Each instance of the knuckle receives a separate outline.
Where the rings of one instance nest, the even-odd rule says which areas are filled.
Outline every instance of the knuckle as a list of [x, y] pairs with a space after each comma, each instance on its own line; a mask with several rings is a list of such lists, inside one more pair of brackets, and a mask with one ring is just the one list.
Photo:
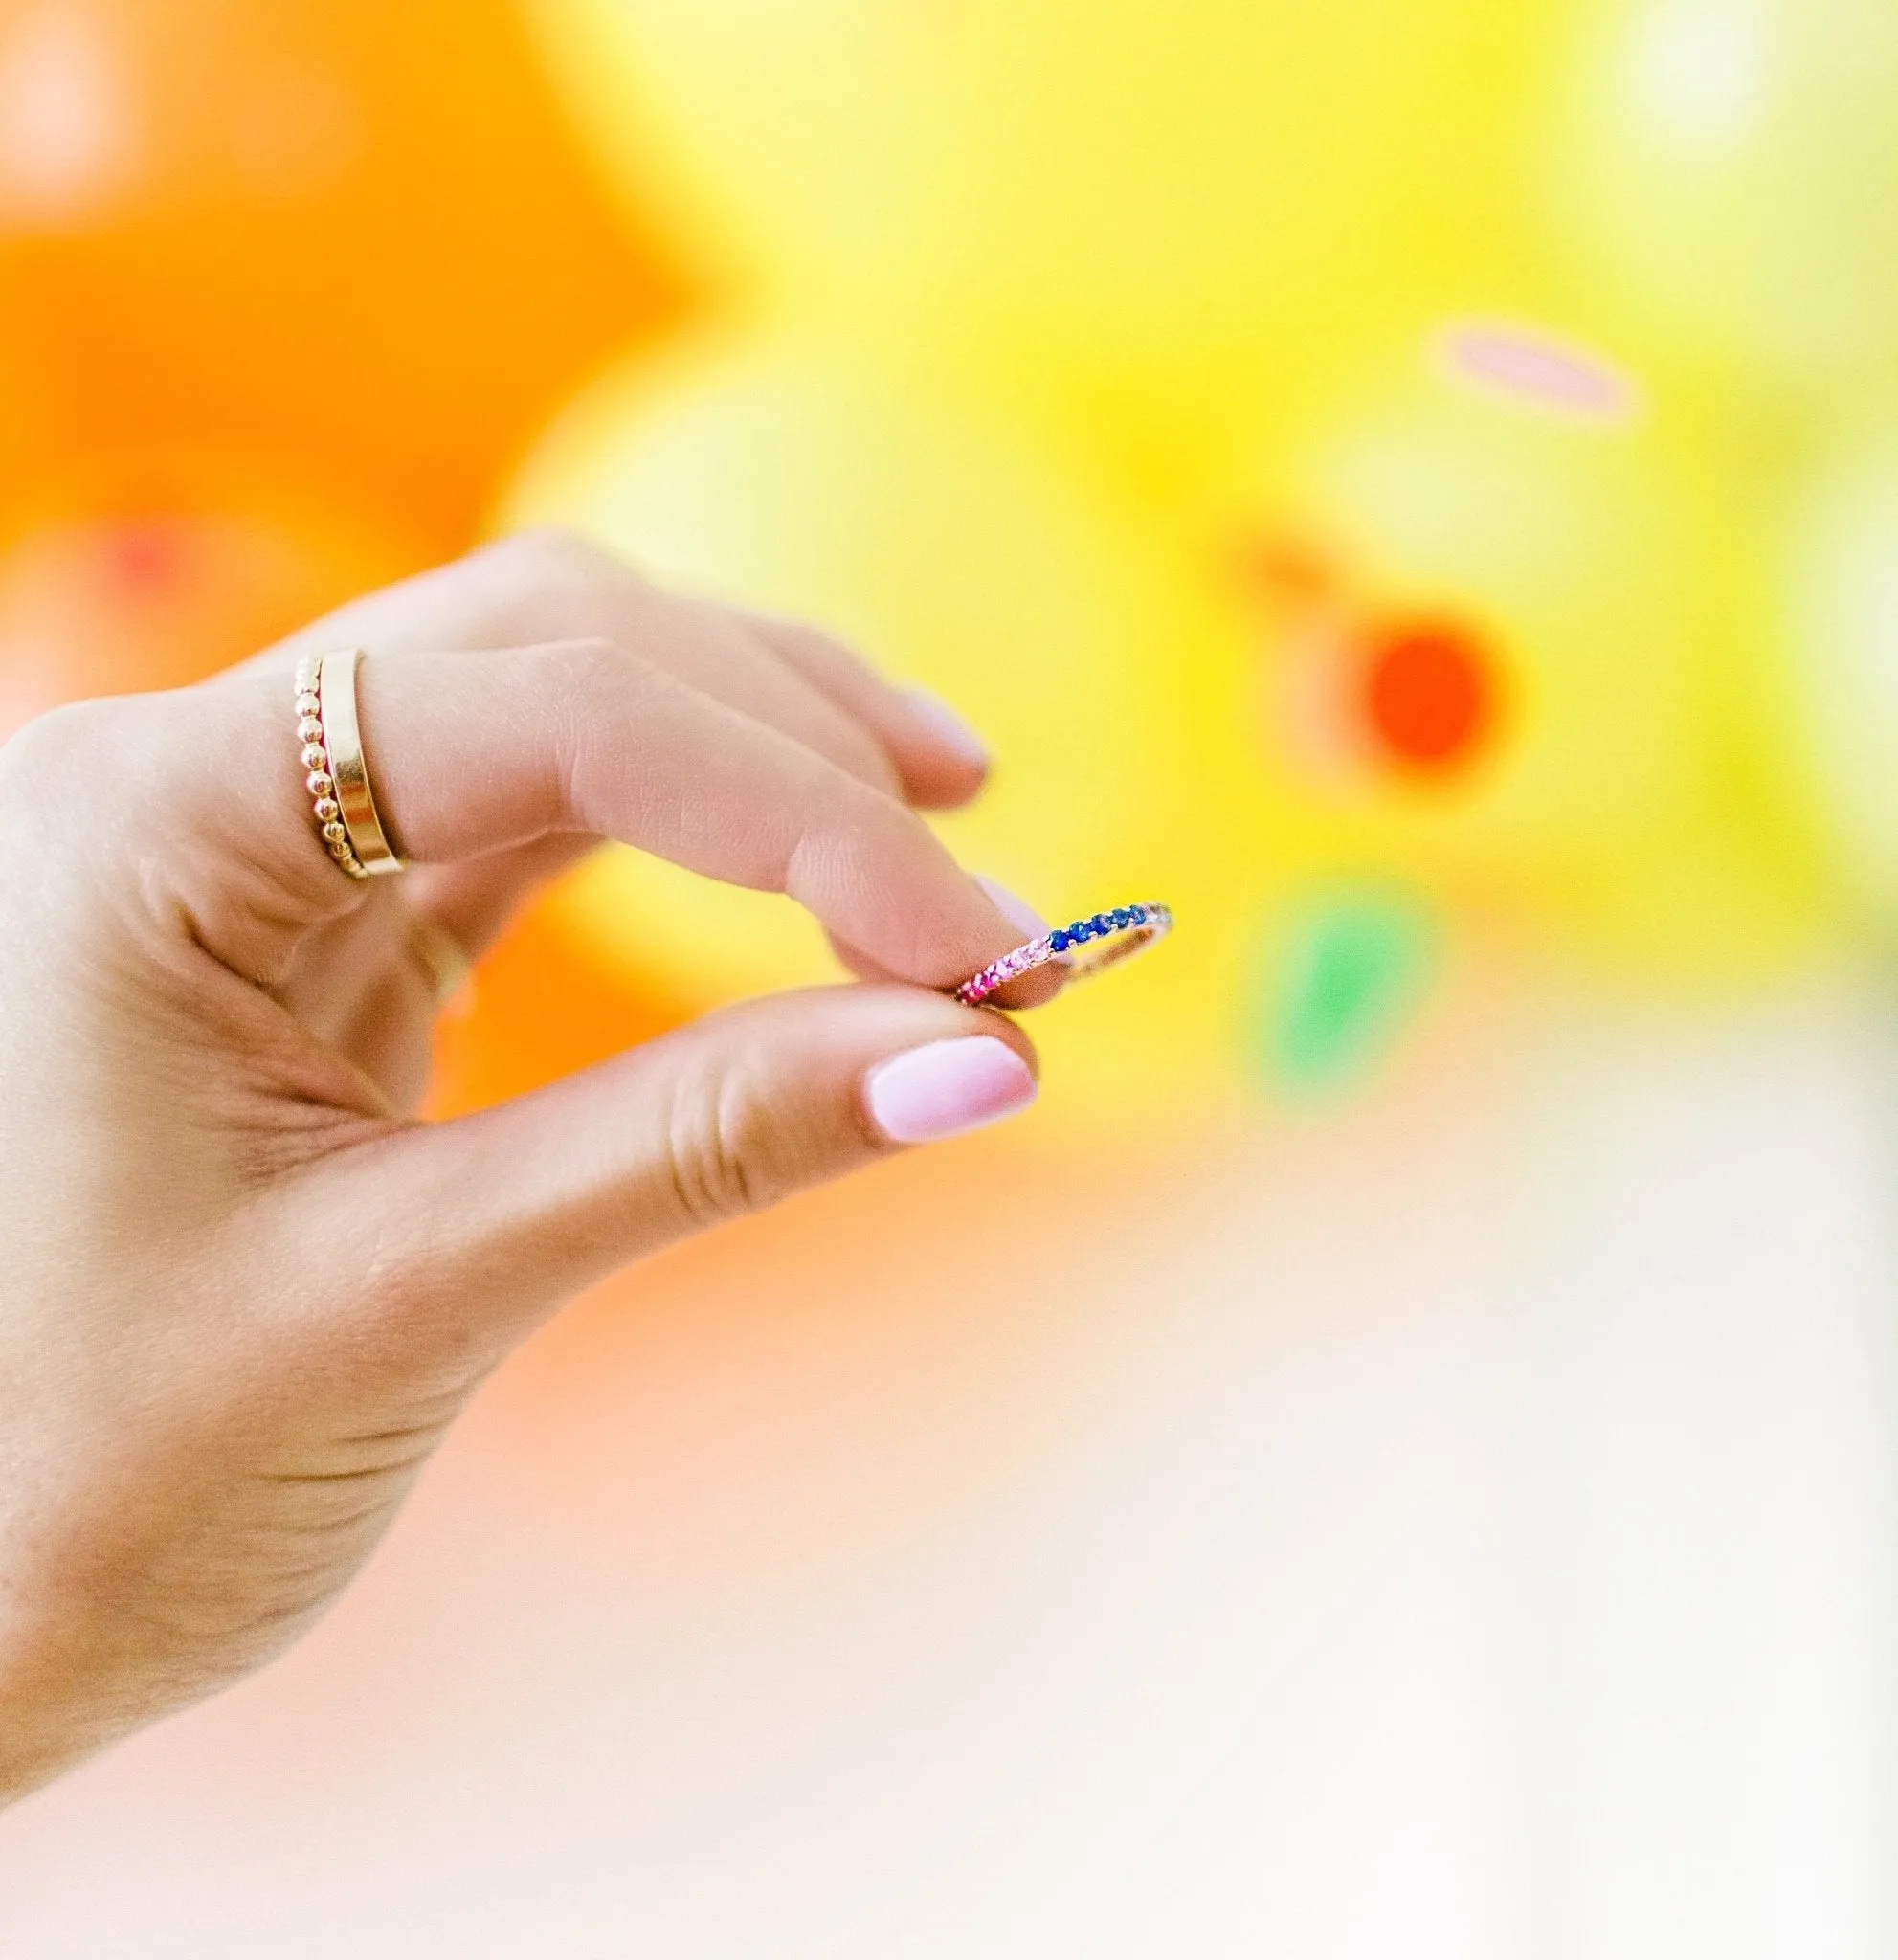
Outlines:
[[528, 592], [570, 595], [626, 572], [624, 563], [605, 547], [569, 527], [547, 524], [517, 532], [490, 548], [511, 578]]
[[687, 1072], [675, 1085], [668, 1113], [667, 1160], [673, 1192], [681, 1214], [692, 1228], [703, 1229], [769, 1208], [804, 1182], [802, 1144], [795, 1124], [743, 1063], [726, 1058]]
[[42, 780], [46, 775], [63, 773], [100, 742], [119, 704], [113, 700], [80, 700], [49, 710], [22, 725], [0, 748], [0, 763], [7, 782]]
[[625, 690], [632, 667], [625, 653], [608, 638], [582, 635], [514, 649], [496, 657], [498, 673], [504, 676], [510, 695], [552, 718], [561, 733], [579, 736], [609, 712]]
[[623, 691], [630, 674], [636, 670], [637, 663], [619, 644], [602, 635], [585, 635], [562, 640], [545, 651], [544, 657], [556, 666], [562, 686], [590, 697]]
[[89, 796], [102, 777], [127, 781], [123, 762], [110, 766], [108, 759], [121, 744], [120, 734], [129, 704], [117, 699], [95, 699], [67, 703], [39, 716], [20, 728], [0, 748], [0, 808], [5, 810], [8, 836], [18, 842], [36, 827], [69, 823], [74, 791], [82, 787]]
[[843, 637], [819, 624], [798, 618], [788, 618], [779, 625], [778, 632], [791, 649], [814, 669], [839, 679], [859, 679], [873, 677], [873, 672], [867, 662]]
[[623, 782], [628, 733], [653, 673], [648, 664], [611, 639], [585, 635], [520, 651], [510, 657], [521, 668], [520, 698], [534, 702], [543, 723], [547, 798], [602, 833], [612, 829], [617, 785]]
[[629, 707], [629, 695], [641, 671], [641, 663], [611, 639], [582, 635], [522, 657], [538, 667], [536, 678], [556, 722], [555, 750], [576, 768], [607, 731], [618, 726]]
[[480, 549], [464, 563], [495, 628], [518, 643], [548, 643], [591, 629], [605, 612], [603, 594], [611, 587], [614, 560], [573, 531], [549, 527], [516, 532]]

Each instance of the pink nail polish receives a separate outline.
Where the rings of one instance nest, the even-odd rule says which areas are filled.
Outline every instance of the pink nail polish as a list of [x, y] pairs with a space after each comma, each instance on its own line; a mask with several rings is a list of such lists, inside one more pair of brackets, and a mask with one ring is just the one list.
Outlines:
[[1012, 1048], [994, 1036], [979, 1036], [935, 1042], [885, 1060], [868, 1073], [864, 1087], [866, 1108], [879, 1130], [893, 1143], [919, 1144], [933, 1142], [992, 1124], [1028, 1107], [1038, 1091], [1029, 1067]]
[[1020, 932], [1024, 941], [1039, 938], [1050, 930], [1049, 924], [1033, 906], [996, 880], [984, 876], [978, 876], [975, 880], [995, 906]]
[[905, 698], [917, 720], [927, 726], [940, 744], [971, 768], [986, 770], [992, 761], [988, 746], [961, 716], [930, 691], [918, 687], [905, 689]]

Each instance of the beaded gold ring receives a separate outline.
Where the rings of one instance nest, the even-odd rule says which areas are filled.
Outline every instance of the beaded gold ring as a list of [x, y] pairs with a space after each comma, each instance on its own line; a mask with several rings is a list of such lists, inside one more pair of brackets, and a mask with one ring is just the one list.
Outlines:
[[360, 650], [301, 659], [295, 674], [297, 732], [318, 833], [333, 860], [350, 877], [361, 880], [404, 869], [382, 828], [364, 754], [356, 701], [356, 672], [362, 658]]

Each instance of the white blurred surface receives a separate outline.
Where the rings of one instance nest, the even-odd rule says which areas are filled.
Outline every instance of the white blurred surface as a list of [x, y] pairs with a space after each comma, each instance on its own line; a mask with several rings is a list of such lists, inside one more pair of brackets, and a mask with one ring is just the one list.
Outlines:
[[[900, 1168], [870, 1199], [843, 1192], [658, 1269], [642, 1290], [549, 1337], [495, 1385], [364, 1582], [314, 1640], [257, 1682], [139, 1740], [0, 1820], [0, 1950], [9, 1960], [660, 1956], [681, 1960], [1253, 1955], [1620, 1960], [1891, 1955], [1894, 1799], [1893, 1102], [1898, 1087], [1877, 1002], [1845, 986], [1721, 1022], [1635, 1023], [1596, 1011], [1486, 1013], [1374, 1105], [1211, 1147], [1192, 1162], [1052, 1179]], [[968, 1291], [999, 1272], [1006, 1302]]]

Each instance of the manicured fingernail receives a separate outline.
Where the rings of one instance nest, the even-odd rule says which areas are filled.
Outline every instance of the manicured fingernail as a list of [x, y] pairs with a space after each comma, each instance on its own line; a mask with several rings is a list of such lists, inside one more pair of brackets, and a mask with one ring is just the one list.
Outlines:
[[905, 690], [905, 697], [915, 716], [943, 746], [971, 767], [984, 770], [989, 768], [991, 757], [988, 746], [964, 719], [934, 694], [924, 688], [915, 687]]
[[864, 1089], [867, 1109], [878, 1129], [893, 1143], [927, 1144], [990, 1125], [1028, 1107], [1036, 1099], [1038, 1088], [1033, 1074], [1016, 1051], [994, 1036], [982, 1036], [937, 1041], [886, 1060], [868, 1073]]
[[1022, 934], [1025, 941], [1046, 936], [1050, 929], [1049, 924], [1033, 906], [996, 880], [985, 876], [978, 876], [975, 880], [995, 906]]

